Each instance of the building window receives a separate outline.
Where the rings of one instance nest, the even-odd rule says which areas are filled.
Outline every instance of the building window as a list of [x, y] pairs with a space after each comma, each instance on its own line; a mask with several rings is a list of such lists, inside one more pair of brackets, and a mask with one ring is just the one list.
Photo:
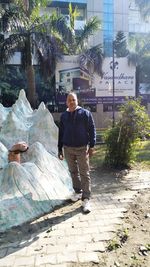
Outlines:
[[52, 4], [47, 8], [51, 11], [48, 12], [52, 13], [54, 10], [59, 14], [60, 14], [64, 15], [68, 24], [70, 23], [69, 12], [69, 8], [68, 10], [69, 4], [71, 2], [74, 9], [76, 5], [78, 8], [79, 14], [80, 15], [76, 17], [75, 24], [75, 29], [77, 32], [83, 28], [85, 24], [86, 20], [86, 4], [85, 6], [86, 1], [71, 1], [69, 0], [68, 2], [66, 1], [52, 1]]
[[112, 43], [114, 32], [114, 31], [113, 12], [113, 0], [104, 0], [103, 7], [103, 15], [104, 13], [103, 22], [103, 30], [104, 48], [105, 56], [112, 56]]
[[[103, 106], [103, 112], [112, 112], [113, 110], [113, 104], [111, 103], [104, 103]], [[117, 113], [119, 111], [122, 104], [123, 103], [116, 103], [114, 107], [114, 109]]]

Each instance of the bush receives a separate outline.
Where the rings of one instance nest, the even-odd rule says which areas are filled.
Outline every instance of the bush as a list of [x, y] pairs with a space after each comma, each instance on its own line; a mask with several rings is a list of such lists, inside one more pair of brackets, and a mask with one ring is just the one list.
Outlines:
[[145, 107], [141, 105], [141, 99], [135, 100], [129, 100], [120, 108], [121, 114], [121, 119], [116, 124], [114, 128], [108, 130], [105, 137], [106, 145], [106, 153], [104, 162], [107, 166], [116, 168], [120, 168], [129, 167], [131, 162], [134, 158], [135, 145], [139, 139], [149, 135], [150, 129], [150, 121], [147, 113], [146, 112]]

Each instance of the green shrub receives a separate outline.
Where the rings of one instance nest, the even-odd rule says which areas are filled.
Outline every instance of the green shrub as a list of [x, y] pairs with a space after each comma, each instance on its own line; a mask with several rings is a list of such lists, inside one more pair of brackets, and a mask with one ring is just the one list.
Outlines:
[[139, 139], [149, 135], [150, 127], [150, 121], [147, 113], [146, 112], [145, 107], [141, 105], [141, 99], [135, 100], [128, 100], [120, 109], [121, 113], [121, 117], [120, 119], [113, 128], [108, 130], [105, 137], [106, 145], [106, 153], [104, 162], [106, 166], [117, 168], [129, 167], [132, 160], [134, 159], [135, 145]]

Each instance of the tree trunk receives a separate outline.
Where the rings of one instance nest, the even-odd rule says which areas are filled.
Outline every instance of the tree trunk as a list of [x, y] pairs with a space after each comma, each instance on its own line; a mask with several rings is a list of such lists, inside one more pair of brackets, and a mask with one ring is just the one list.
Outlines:
[[36, 108], [36, 104], [37, 100], [36, 102], [37, 98], [36, 93], [35, 76], [34, 67], [32, 65], [28, 65], [26, 68], [27, 78], [28, 87], [27, 96], [28, 100], [30, 103], [32, 108]]
[[140, 80], [140, 66], [137, 66], [136, 69], [136, 98], [140, 97], [139, 96], [139, 92]]

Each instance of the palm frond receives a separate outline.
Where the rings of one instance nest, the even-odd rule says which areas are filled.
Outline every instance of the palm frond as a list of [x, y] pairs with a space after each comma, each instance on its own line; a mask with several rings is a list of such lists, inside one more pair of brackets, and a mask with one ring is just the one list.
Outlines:
[[102, 66], [104, 57], [101, 44], [93, 47], [92, 48], [87, 50], [83, 53], [80, 56], [80, 66], [84, 69], [88, 70], [89, 72], [93, 74], [94, 72], [98, 74], [101, 77], [103, 77], [103, 73]]
[[72, 5], [73, 4], [69, 3], [69, 11], [70, 23], [70, 27], [73, 32], [74, 30], [75, 22], [76, 18], [80, 15], [80, 13], [77, 6], [73, 9]]
[[41, 71], [45, 79], [47, 79], [47, 77], [53, 76], [55, 72], [57, 62], [62, 58], [63, 50], [63, 44], [62, 44], [60, 39], [55, 37], [51, 35], [47, 35], [46, 38], [45, 38], [44, 34], [36, 44], [37, 48], [36, 50], [37, 54], [37, 58], [41, 69]]
[[17, 7], [13, 6], [10, 5], [7, 9], [7, 6], [3, 11], [1, 18], [3, 27], [3, 31], [6, 32], [11, 32], [11, 33], [19, 31], [17, 32], [19, 32], [22, 27], [24, 28], [28, 28], [29, 20], [24, 13], [20, 10], [19, 11]]
[[0, 58], [1, 64], [6, 64], [12, 57], [19, 47], [19, 49], [20, 49], [24, 47], [24, 36], [19, 34], [11, 34], [7, 39], [6, 38], [2, 44], [1, 42], [0, 49]]
[[101, 25], [101, 23], [99, 19], [95, 16], [93, 17], [89, 20], [88, 20], [86, 24], [85, 24], [83, 29], [80, 29], [80, 33], [79, 34], [76, 38], [77, 39], [76, 44], [77, 47], [81, 47], [81, 51], [83, 49], [84, 45], [89, 37], [90, 36], [96, 32], [96, 31], [100, 29]]

